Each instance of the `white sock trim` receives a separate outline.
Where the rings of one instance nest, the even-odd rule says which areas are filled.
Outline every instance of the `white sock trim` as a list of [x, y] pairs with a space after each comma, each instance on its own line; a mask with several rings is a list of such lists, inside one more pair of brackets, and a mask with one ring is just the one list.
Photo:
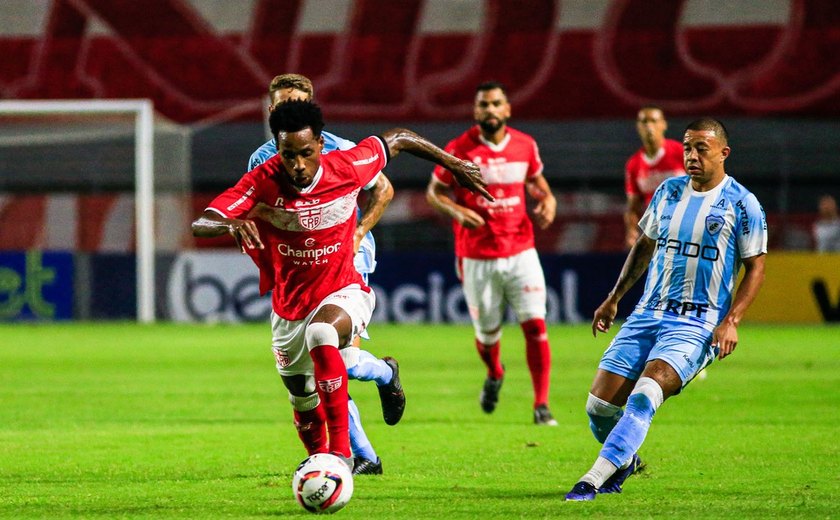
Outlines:
[[589, 392], [586, 404], [586, 411], [588, 415], [603, 417], [614, 417], [622, 408], [597, 397]]
[[311, 323], [306, 327], [304, 336], [306, 345], [309, 350], [319, 346], [328, 345], [338, 348], [339, 344], [339, 338], [338, 333], [333, 325], [321, 322]]
[[296, 396], [292, 394], [289, 394], [289, 400], [295, 410], [301, 412], [311, 411], [319, 405], [320, 401], [318, 393], [315, 393], [308, 396]]
[[655, 411], [664, 401], [662, 388], [660, 386], [654, 379], [647, 377], [641, 377], [637, 382], [633, 390], [630, 395], [641, 393], [648, 397]]
[[485, 333], [477, 329], [475, 331], [475, 336], [477, 340], [481, 343], [485, 345], [493, 345], [500, 340], [502, 336], [502, 331], [500, 327], [496, 332], [490, 333]]

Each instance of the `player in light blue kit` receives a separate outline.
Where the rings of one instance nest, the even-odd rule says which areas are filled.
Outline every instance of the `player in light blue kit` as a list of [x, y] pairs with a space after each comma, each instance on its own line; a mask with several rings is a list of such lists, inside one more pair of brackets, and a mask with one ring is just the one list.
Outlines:
[[[606, 332], [613, 323], [620, 299], [648, 269], [644, 294], [602, 357], [586, 405], [593, 434], [603, 446], [594, 465], [565, 496], [568, 501], [593, 500], [597, 493], [619, 493], [625, 480], [644, 466], [636, 453], [645, 439], [655, 412], [666, 399], [679, 393], [705, 366], [732, 353], [738, 342], [737, 326], [763, 284], [767, 236], [765, 215], [756, 197], [724, 171], [724, 162], [730, 153], [727, 131], [719, 121], [705, 117], [689, 124], [683, 137], [684, 163], [688, 176], [671, 178], [660, 184], [639, 224], [642, 234], [629, 253], [614, 289], [594, 313], [592, 332]], [[732, 298], [735, 285], [742, 264], [746, 275]]]
[[[379, 358], [360, 348], [360, 341], [357, 337], [353, 345], [341, 350], [349, 378], [361, 381], [374, 381], [378, 388], [385, 422], [392, 426], [401, 420], [405, 405], [405, 396], [400, 382], [398, 362], [390, 357]], [[364, 211], [357, 208], [358, 221], [355, 238], [356, 253], [353, 264], [367, 284], [369, 274], [375, 271], [375, 242], [370, 230], [378, 221], [393, 196], [393, 188], [385, 175], [381, 172], [365, 189], [369, 195]], [[350, 418], [349, 427], [351, 446], [354, 457], [353, 474], [382, 474], [382, 463], [363, 429], [359, 411], [351, 398], [348, 404]], [[315, 95], [311, 80], [299, 74], [284, 74], [275, 77], [268, 88], [271, 101], [270, 110], [279, 103], [291, 100], [309, 100]], [[273, 139], [266, 142], [251, 155], [248, 166], [249, 172], [278, 153]], [[323, 153], [353, 148], [355, 143], [324, 131], [320, 134], [324, 139]], [[369, 339], [365, 331], [362, 336]], [[298, 424], [299, 429], [307, 426]]]

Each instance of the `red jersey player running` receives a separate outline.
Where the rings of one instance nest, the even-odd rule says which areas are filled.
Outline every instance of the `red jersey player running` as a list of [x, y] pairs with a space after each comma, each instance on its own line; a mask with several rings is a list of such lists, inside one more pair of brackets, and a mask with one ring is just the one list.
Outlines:
[[628, 248], [632, 247], [638, 238], [640, 231], [638, 224], [656, 189], [666, 178], [685, 174], [683, 163], [683, 147], [681, 142], [665, 138], [667, 122], [661, 108], [652, 105], [642, 107], [637, 114], [636, 127], [643, 146], [627, 160], [625, 167], [625, 188], [627, 203], [624, 216], [625, 228], [625, 243]]
[[375, 301], [374, 293], [367, 287], [353, 265], [357, 194], [365, 186], [370, 184], [391, 158], [404, 151], [451, 169], [466, 187], [487, 194], [477, 165], [453, 157], [411, 131], [397, 128], [365, 139], [349, 150], [321, 155], [323, 119], [319, 106], [307, 101], [290, 101], [277, 105], [268, 119], [277, 144], [278, 154], [244, 175], [235, 186], [218, 196], [192, 226], [194, 236], [211, 237], [228, 233], [234, 237], [242, 250], [266, 247], [271, 253], [272, 265], [260, 265], [260, 292], [273, 291], [271, 320], [273, 345], [279, 371], [289, 393], [300, 437], [309, 454], [329, 452], [341, 457], [352, 467], [348, 430], [347, 372], [339, 351], [364, 330], [371, 317]]
[[[541, 229], [547, 228], [555, 219], [556, 201], [542, 173], [543, 167], [536, 143], [530, 136], [507, 126], [511, 111], [505, 88], [495, 81], [478, 85], [474, 107], [474, 118], [478, 124], [448, 144], [446, 150], [456, 156], [477, 163], [495, 201], [489, 202], [454, 184], [452, 172], [441, 166], [435, 169], [427, 190], [427, 201], [439, 212], [452, 218], [458, 271], [475, 331], [475, 343], [479, 354], [487, 368], [487, 376], [480, 397], [481, 408], [488, 414], [495, 410], [505, 370], [500, 361], [501, 328], [506, 301], [513, 307], [526, 338], [526, 355], [534, 390], [534, 423], [545, 425], [557, 425], [548, 408], [551, 355], [545, 326], [546, 294], [544, 275], [534, 246], [533, 227], [526, 211], [525, 192], [538, 201], [534, 209], [534, 220]], [[454, 201], [448, 195], [449, 190], [454, 191]]]

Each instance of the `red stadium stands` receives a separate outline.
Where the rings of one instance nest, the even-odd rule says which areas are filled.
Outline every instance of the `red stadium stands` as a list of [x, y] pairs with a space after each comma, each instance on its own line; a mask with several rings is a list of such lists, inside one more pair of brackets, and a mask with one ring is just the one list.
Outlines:
[[54, 0], [45, 12], [21, 2], [0, 4], [0, 53], [5, 57], [0, 76], [0, 95], [4, 98], [111, 98], [152, 97], [160, 113], [180, 122], [261, 119], [264, 108], [263, 93], [273, 74], [296, 70], [315, 79], [319, 99], [334, 120], [437, 120], [465, 117], [474, 84], [491, 77], [509, 84], [518, 118], [559, 119], [625, 117], [643, 102], [658, 102], [674, 116], [702, 112], [743, 115], [840, 115], [840, 14], [833, 0], [797, 0], [766, 2], [715, 2], [714, 10], [701, 0], [630, 0], [613, 2], [580, 0], [345, 0], [329, 13], [315, 0], [256, 0], [229, 4], [199, 0], [148, 0], [141, 2], [116, 2], [108, 0]]

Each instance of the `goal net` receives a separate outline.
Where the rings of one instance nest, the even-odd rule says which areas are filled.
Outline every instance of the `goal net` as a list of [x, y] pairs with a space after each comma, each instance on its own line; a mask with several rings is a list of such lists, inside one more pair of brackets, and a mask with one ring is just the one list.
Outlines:
[[148, 323], [163, 315], [160, 295], [161, 277], [157, 275], [161, 255], [178, 249], [189, 234], [190, 208], [190, 131], [156, 116], [150, 100], [70, 100], [66, 101], [0, 101], [0, 293], [0, 319], [135, 319]]

